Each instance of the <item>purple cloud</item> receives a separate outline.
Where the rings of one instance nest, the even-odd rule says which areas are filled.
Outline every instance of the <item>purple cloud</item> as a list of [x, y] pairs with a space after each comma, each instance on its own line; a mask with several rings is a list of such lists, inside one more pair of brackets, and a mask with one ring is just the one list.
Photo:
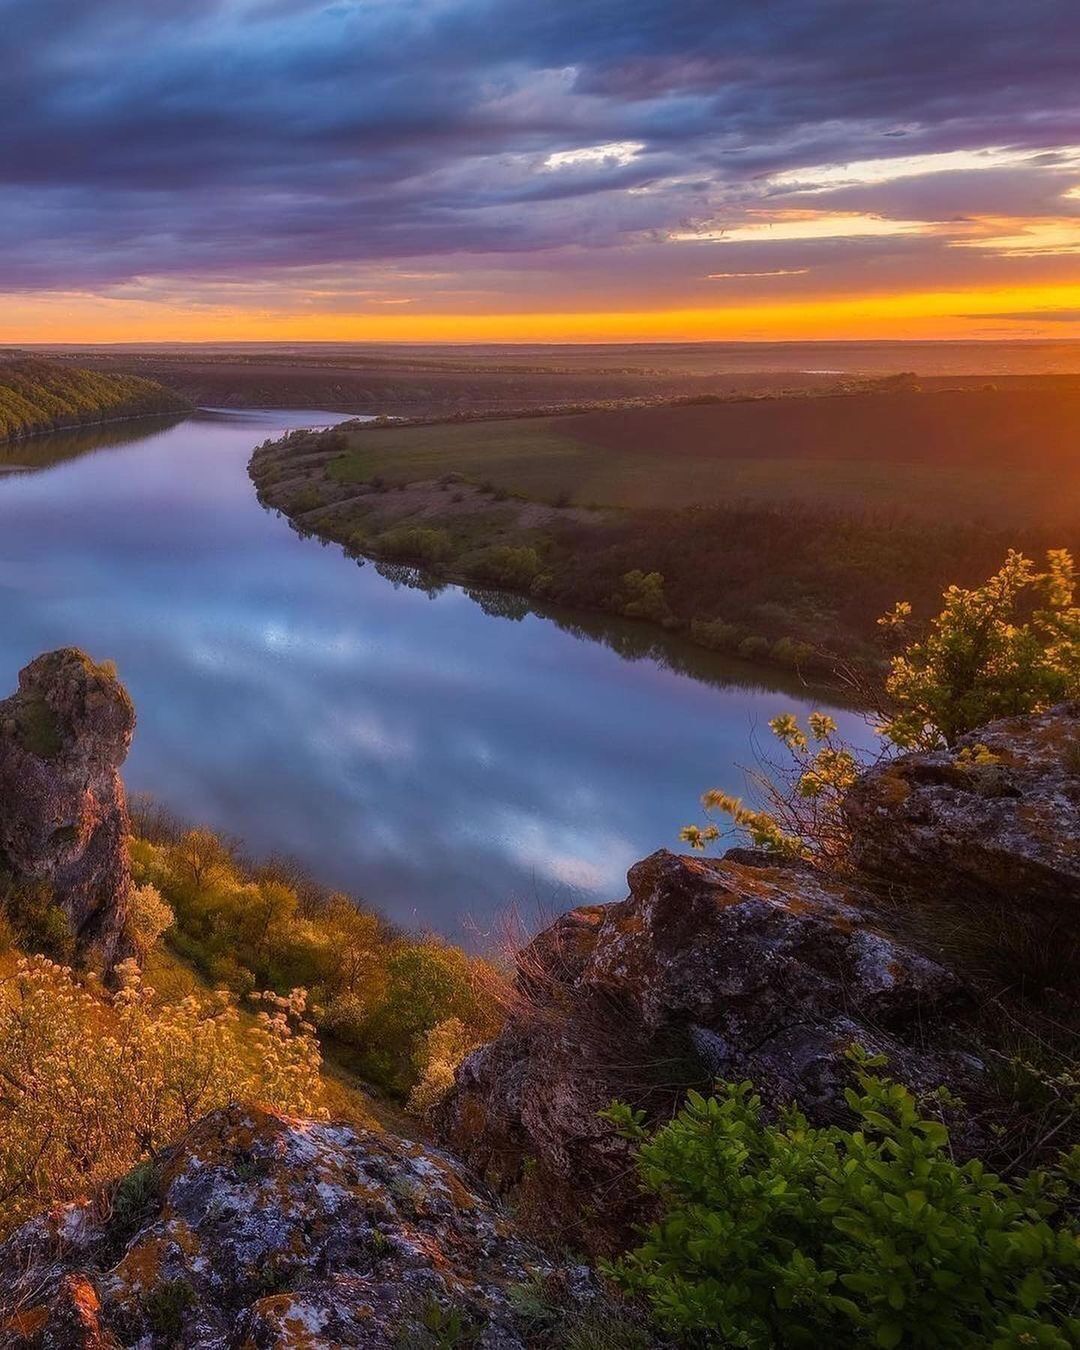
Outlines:
[[[740, 244], [739, 261], [655, 247], [671, 234], [710, 220], [736, 223], [764, 203], [769, 175], [814, 165], [995, 146], [1043, 148], [1080, 143], [1076, 72], [1080, 65], [1080, 13], [1071, 0], [912, 0], [905, 5], [847, 0], [777, 0], [719, 5], [713, 0], [555, 0], [529, 7], [503, 0], [437, 0], [311, 3], [306, 0], [7, 0], [4, 19], [8, 58], [0, 100], [0, 291], [118, 287], [140, 277], [266, 278], [283, 269], [354, 267], [358, 276], [414, 258], [478, 276], [498, 257], [541, 269], [552, 250], [588, 257], [592, 290], [650, 289], [641, 256], [682, 295], [712, 271], [763, 272], [836, 266], [828, 244]], [[1067, 181], [1052, 163], [833, 188], [812, 207], [936, 220], [968, 214], [1073, 213], [1058, 200]], [[881, 238], [871, 247], [886, 268], [919, 260], [934, 272], [948, 244]], [[977, 278], [990, 261], [952, 255], [952, 269]], [[808, 203], [785, 189], [766, 203], [790, 209]], [[857, 271], [871, 254], [848, 244], [845, 256]], [[572, 154], [627, 143], [633, 154]]]

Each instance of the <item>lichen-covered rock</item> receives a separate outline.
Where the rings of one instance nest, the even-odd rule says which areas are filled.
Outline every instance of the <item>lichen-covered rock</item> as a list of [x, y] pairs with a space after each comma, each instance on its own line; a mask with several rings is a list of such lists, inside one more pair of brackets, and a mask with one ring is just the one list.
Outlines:
[[136, 720], [131, 700], [110, 667], [99, 666], [77, 649], [64, 649], [40, 656], [21, 671], [17, 693], [0, 703], [0, 876], [9, 884], [46, 883], [68, 922], [81, 960], [107, 968], [126, 956], [125, 920], [131, 884], [127, 839], [129, 826], [119, 768], [128, 752]]
[[[515, 1187], [533, 1220], [601, 1250], [626, 1235], [640, 1204], [625, 1145], [596, 1114], [617, 1096], [663, 1119], [690, 1085], [707, 1088], [715, 1078], [751, 1079], [769, 1102], [796, 1101], [814, 1119], [837, 1118], [852, 1074], [845, 1052], [855, 1043], [886, 1056], [895, 1075], [917, 1087], [962, 1080], [974, 1066], [946, 1049], [945, 1029], [964, 1002], [964, 990], [944, 968], [887, 936], [870, 920], [870, 898], [858, 889], [744, 850], [724, 860], [681, 857], [662, 850], [631, 868], [626, 901], [567, 913], [526, 948], [519, 959], [518, 1004], [499, 1037], [466, 1060], [434, 1120], [442, 1139], [498, 1188]], [[925, 1044], [930, 1027], [937, 1027], [936, 1052]]]
[[1047, 912], [1080, 915], [1080, 704], [1072, 702], [1039, 714], [998, 720], [961, 739], [953, 749], [906, 755], [883, 763], [863, 776], [846, 796], [845, 811], [852, 838], [852, 862], [888, 882], [915, 886], [933, 902], [947, 904], [962, 896]]
[[147, 1213], [123, 1221], [82, 1205], [27, 1222], [0, 1247], [0, 1345], [44, 1348], [65, 1328], [81, 1327], [79, 1345], [305, 1348], [422, 1346], [460, 1343], [500, 1350], [524, 1346], [527, 1325], [515, 1310], [514, 1289], [538, 1278], [558, 1286], [570, 1302], [590, 1294], [587, 1274], [556, 1265], [518, 1237], [505, 1217], [444, 1154], [391, 1136], [237, 1107], [210, 1114], [163, 1162]]

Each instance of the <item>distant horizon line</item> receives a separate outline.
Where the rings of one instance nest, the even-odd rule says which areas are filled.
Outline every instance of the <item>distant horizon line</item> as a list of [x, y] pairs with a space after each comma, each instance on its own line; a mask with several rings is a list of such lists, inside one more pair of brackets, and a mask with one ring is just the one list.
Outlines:
[[118, 341], [0, 341], [0, 352], [12, 350], [84, 350], [90, 348], [135, 348], [158, 349], [165, 347], [188, 348], [226, 347], [335, 347], [484, 349], [514, 347], [529, 348], [653, 348], [752, 347], [756, 348], [809, 347], [1044, 346], [1080, 346], [1080, 335], [1074, 336], [1002, 337], [876, 338], [700, 339], [650, 339], [559, 341], [513, 340], [490, 341], [393, 339], [174, 339]]

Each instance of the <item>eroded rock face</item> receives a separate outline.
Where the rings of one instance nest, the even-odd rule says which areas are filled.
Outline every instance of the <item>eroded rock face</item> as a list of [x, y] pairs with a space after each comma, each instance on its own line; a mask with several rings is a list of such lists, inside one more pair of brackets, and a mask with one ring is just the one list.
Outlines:
[[[86, 1205], [27, 1222], [0, 1249], [0, 1342], [6, 1346], [171, 1344], [204, 1347], [368, 1347], [384, 1350], [406, 1344], [442, 1344], [436, 1329], [457, 1327], [462, 1344], [509, 1350], [524, 1346], [526, 1330], [512, 1303], [512, 1290], [535, 1277], [556, 1282], [571, 1303], [592, 1293], [585, 1271], [558, 1267], [514, 1234], [507, 1219], [440, 1153], [394, 1137], [237, 1107], [208, 1115], [165, 1163], [147, 1212], [126, 1237]], [[84, 1339], [50, 1343], [60, 1329], [76, 1326]]]
[[131, 701], [110, 667], [98, 666], [77, 649], [64, 649], [40, 656], [20, 672], [18, 692], [0, 703], [0, 875], [17, 884], [45, 882], [67, 918], [81, 959], [106, 968], [127, 955], [124, 928], [131, 883], [127, 839], [129, 828], [120, 769], [129, 748], [136, 718]]
[[[961, 1081], [974, 1066], [946, 1049], [942, 1031], [965, 1005], [965, 991], [945, 969], [880, 932], [869, 917], [871, 899], [860, 890], [741, 849], [730, 859], [710, 860], [658, 852], [629, 870], [630, 897], [620, 903], [577, 910], [562, 917], [527, 948], [519, 960], [519, 1004], [500, 1037], [468, 1058], [436, 1116], [436, 1128], [448, 1145], [499, 1188], [518, 1187], [535, 1220], [598, 1250], [617, 1243], [638, 1215], [638, 1196], [625, 1146], [596, 1114], [616, 1096], [664, 1119], [690, 1085], [707, 1089], [715, 1079], [752, 1080], [768, 1102], [796, 1101], [815, 1120], [837, 1119], [852, 1072], [845, 1053], [854, 1042], [887, 1057], [894, 1076], [916, 1086]], [[937, 1028], [934, 1052], [925, 1043], [929, 1027]]]
[[907, 755], [884, 763], [863, 776], [849, 794], [844, 807], [852, 835], [852, 857], [857, 866], [889, 882], [905, 883], [945, 902], [960, 895], [1044, 911], [1080, 913], [1080, 703], [1071, 703], [1034, 715], [999, 720], [963, 738], [953, 750]]

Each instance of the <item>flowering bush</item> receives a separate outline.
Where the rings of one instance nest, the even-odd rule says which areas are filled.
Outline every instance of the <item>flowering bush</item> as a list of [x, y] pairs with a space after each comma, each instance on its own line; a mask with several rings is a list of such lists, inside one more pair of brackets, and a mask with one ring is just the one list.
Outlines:
[[81, 984], [71, 969], [39, 956], [19, 960], [15, 975], [0, 987], [0, 1196], [5, 1230], [44, 1204], [76, 1198], [158, 1152], [206, 1112], [238, 1100], [257, 1100], [286, 1111], [310, 1114], [317, 1111], [320, 1055], [305, 1016], [305, 994], [299, 989], [285, 1000], [273, 996], [245, 1035], [232, 997], [224, 991], [160, 1006], [133, 961], [119, 966], [120, 991], [109, 995], [93, 982]]
[[156, 887], [147, 884], [133, 887], [129, 900], [126, 923], [127, 929], [140, 956], [145, 957], [163, 934], [174, 924], [175, 916], [170, 906], [164, 901]]
[[437, 1024], [423, 1036], [420, 1046], [413, 1058], [421, 1077], [408, 1098], [408, 1109], [413, 1114], [422, 1115], [438, 1103], [453, 1085], [456, 1070], [469, 1053], [482, 1043], [482, 1039], [469, 1029], [459, 1018], [453, 1017]]

